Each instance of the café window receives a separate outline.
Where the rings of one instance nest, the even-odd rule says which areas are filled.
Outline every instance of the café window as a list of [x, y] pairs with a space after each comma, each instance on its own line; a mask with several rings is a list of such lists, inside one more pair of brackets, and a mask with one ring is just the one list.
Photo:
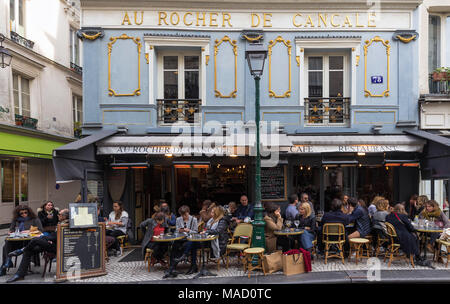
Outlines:
[[10, 30], [17, 33], [22, 36], [25, 36], [24, 23], [24, 0], [10, 0]]
[[306, 74], [306, 79], [308, 86], [308, 96], [305, 100], [305, 119], [307, 125], [344, 125], [348, 123], [349, 119], [349, 108], [350, 98], [348, 98], [348, 71], [347, 67], [348, 63], [348, 56], [339, 54], [319, 54], [317, 55], [310, 55], [305, 58], [305, 64], [307, 68]]
[[18, 74], [13, 73], [13, 88], [14, 104], [14, 108], [15, 114], [29, 117], [31, 116], [30, 99], [30, 80]]
[[158, 99], [158, 105], [159, 121], [165, 124], [179, 122], [194, 123], [196, 113], [199, 113], [199, 108], [201, 101], [199, 98], [200, 92], [200, 54], [193, 52], [191, 53], [163, 53], [158, 56], [158, 60], [160, 68], [160, 82], [158, 95], [163, 98]]
[[433, 70], [441, 66], [441, 17], [437, 16], [429, 15], [429, 28], [428, 26], [429, 33], [429, 42], [428, 63], [429, 73], [433, 73]]
[[28, 200], [28, 164], [26, 160], [14, 159], [5, 159], [1, 161], [1, 193], [2, 203], [9, 203], [14, 202], [17, 204]]

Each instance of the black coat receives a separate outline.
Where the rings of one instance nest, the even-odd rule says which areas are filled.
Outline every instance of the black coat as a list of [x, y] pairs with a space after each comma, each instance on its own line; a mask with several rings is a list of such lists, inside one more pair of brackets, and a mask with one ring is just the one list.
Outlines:
[[[154, 228], [159, 224], [154, 220], [155, 219], [150, 218], [140, 223], [140, 228], [143, 234], [144, 234], [144, 238], [141, 244], [142, 255], [144, 258], [147, 245], [151, 242], [153, 235]], [[168, 229], [167, 223], [165, 220], [162, 225], [165, 229], [165, 233]]]
[[229, 218], [227, 217], [223, 217], [223, 218], [219, 220], [217, 227], [214, 229], [207, 229], [206, 233], [214, 235], [219, 235], [219, 239], [220, 256], [221, 256], [225, 253], [229, 238], [228, 230], [229, 224]]
[[54, 218], [50, 219], [46, 216], [48, 215], [46, 211], [42, 210], [38, 212], [38, 216], [41, 222], [43, 228], [50, 226], [57, 226], [58, 222], [58, 211], [55, 209], [53, 209], [52, 213]]
[[[393, 225], [396, 231], [398, 238], [398, 242], [401, 247], [400, 247], [403, 252], [408, 255], [412, 254], [415, 255], [419, 255], [418, 241], [414, 233], [415, 230], [410, 221], [407, 215], [403, 214], [395, 214], [393, 212], [386, 216], [386, 222], [387, 222]], [[395, 216], [397, 215], [399, 219]]]
[[321, 220], [321, 226], [322, 226], [326, 223], [341, 223], [345, 226], [349, 224], [349, 216], [343, 213], [342, 211], [338, 210], [339, 211], [335, 211], [325, 212]]
[[303, 217], [299, 214], [297, 214], [295, 218], [295, 220], [299, 220], [300, 221], [299, 228], [303, 228], [308, 227], [311, 229], [309, 231], [314, 234], [315, 234], [316, 230], [316, 221], [315, 216], [311, 215], [309, 217], [305, 218]]

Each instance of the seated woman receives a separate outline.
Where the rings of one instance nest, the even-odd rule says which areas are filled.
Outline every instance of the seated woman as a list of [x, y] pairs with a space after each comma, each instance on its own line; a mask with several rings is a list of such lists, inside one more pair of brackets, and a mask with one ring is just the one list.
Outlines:
[[415, 230], [411, 223], [407, 213], [403, 205], [401, 204], [396, 204], [393, 211], [386, 216], [386, 221], [394, 226], [398, 237], [398, 241], [400, 245], [400, 249], [409, 257], [411, 254], [414, 255], [415, 261], [418, 265], [429, 266], [420, 255], [418, 243], [418, 240], [415, 234]]
[[[13, 214], [13, 218], [9, 230], [10, 233], [13, 233], [17, 230], [22, 233], [26, 233], [30, 231], [31, 226], [37, 227], [39, 231], [43, 232], [43, 228], [41, 223], [38, 217], [34, 213], [31, 208], [25, 205], [19, 205], [14, 209]], [[12, 261], [8, 257], [8, 253], [23, 247], [23, 242], [13, 241], [9, 241], [5, 240], [4, 247], [3, 245], [2, 265], [0, 269], [0, 276], [6, 275], [6, 269], [13, 267]]]
[[[448, 228], [450, 227], [450, 222], [446, 215], [440, 210], [438, 203], [434, 200], [428, 200], [424, 205], [424, 210], [420, 213], [419, 218], [433, 222], [439, 227]], [[436, 232], [437, 233], [429, 233], [427, 248], [430, 252], [434, 252], [433, 244], [435, 244], [436, 239], [440, 237], [440, 233]]]
[[374, 242], [376, 242], [378, 238], [386, 238], [386, 227], [385, 222], [386, 216], [390, 213], [388, 212], [389, 208], [389, 201], [383, 198], [375, 201], [376, 210], [378, 210], [373, 214], [372, 219], [372, 233], [374, 236]]
[[265, 238], [267, 253], [269, 254], [277, 250], [277, 245], [283, 246], [283, 252], [289, 250], [288, 239], [285, 237], [278, 237], [274, 233], [274, 231], [281, 230], [283, 226], [283, 220], [280, 211], [281, 211], [279, 206], [273, 203], [266, 203], [265, 206], [266, 216], [265, 214], [264, 220], [266, 224], [265, 227]]
[[211, 211], [212, 217], [210, 221], [208, 221], [207, 227], [206, 231], [200, 233], [205, 233], [211, 235], [219, 235], [218, 239], [210, 242], [214, 258], [217, 259], [221, 257], [225, 252], [229, 237], [228, 230], [229, 225], [229, 221], [227, 217], [225, 217], [225, 209], [221, 206], [215, 206]]
[[175, 214], [172, 213], [169, 206], [166, 202], [162, 202], [160, 206], [160, 211], [164, 213], [165, 215], [165, 219], [166, 223], [169, 227], [171, 226], [175, 226], [176, 224], [176, 218]]
[[[190, 209], [186, 204], [180, 207], [178, 212], [181, 216], [177, 218], [176, 224], [176, 228], [177, 232], [182, 233], [198, 233], [198, 226], [197, 219], [190, 215]], [[169, 273], [172, 273], [175, 268], [177, 263], [187, 260], [189, 255], [191, 256], [191, 265], [190, 269], [186, 273], [187, 275], [192, 274], [198, 272], [197, 261], [197, 243], [189, 241], [186, 241], [181, 247], [182, 254], [180, 258], [174, 259], [175, 263], [171, 263]]]
[[49, 201], [46, 201], [42, 206], [42, 207], [37, 210], [39, 219], [41, 222], [43, 229], [44, 234], [48, 234], [50, 232], [54, 232], [58, 223], [58, 213], [59, 213], [58, 209], [54, 207], [53, 202]]
[[205, 200], [203, 203], [202, 208], [199, 213], [199, 224], [204, 224], [201, 226], [204, 226], [212, 217], [212, 210], [216, 205], [209, 200]]
[[109, 218], [107, 224], [108, 226], [112, 226], [112, 228], [106, 230], [106, 235], [111, 236], [115, 238], [115, 242], [112, 248], [116, 250], [117, 254], [120, 254], [120, 250], [121, 250], [119, 241], [117, 239], [118, 236], [126, 235], [126, 229], [129, 217], [127, 212], [123, 210], [122, 202], [118, 201], [113, 203], [113, 211], [109, 214]]
[[313, 245], [312, 243], [315, 238], [316, 222], [315, 216], [312, 216], [311, 208], [309, 203], [302, 203], [299, 207], [299, 212], [295, 218], [295, 220], [299, 220], [299, 228], [304, 228], [304, 233], [299, 236], [301, 245], [302, 248], [311, 252]]
[[348, 235], [348, 239], [357, 238], [363, 238], [371, 232], [371, 222], [369, 217], [368, 212], [364, 207], [359, 204], [356, 198], [352, 197], [348, 199], [348, 203], [350, 207], [351, 214], [348, 214], [349, 222], [355, 222], [355, 226], [356, 230]]
[[148, 248], [153, 250], [152, 259], [152, 264], [157, 262], [164, 266], [167, 264], [163, 259], [164, 255], [168, 248], [168, 243], [152, 242], [153, 236], [157, 236], [161, 234], [167, 232], [168, 227], [165, 218], [165, 214], [159, 211], [154, 218], [150, 218], [140, 223], [140, 228], [144, 236], [141, 246], [142, 250], [142, 255], [144, 258], [147, 248]]

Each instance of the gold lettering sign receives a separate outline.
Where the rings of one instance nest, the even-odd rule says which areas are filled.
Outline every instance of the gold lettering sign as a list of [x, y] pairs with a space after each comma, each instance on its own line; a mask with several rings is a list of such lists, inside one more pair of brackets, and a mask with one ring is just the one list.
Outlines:
[[[344, 28], [348, 29], [353, 28], [373, 28], [377, 27], [375, 17], [377, 17], [376, 12], [360, 13], [356, 12], [352, 13], [326, 13], [322, 12], [312, 13], [297, 12], [290, 15], [287, 14], [280, 17], [280, 13], [248, 13], [247, 22], [254, 28], [259, 27], [268, 28], [277, 27], [276, 22], [283, 18], [287, 17], [291, 18], [293, 27], [296, 28]], [[165, 11], [150, 12], [138, 11], [129, 12], [125, 11], [121, 20], [121, 25], [143, 25], [145, 20], [147, 24], [151, 19], [159, 26], [184, 26], [207, 27], [232, 27], [233, 14], [224, 12], [217, 12], [197, 11], [193, 12]], [[237, 20], [242, 24], [246, 24], [242, 13], [235, 13]], [[367, 22], [364, 21], [367, 15]], [[146, 14], [151, 15], [146, 18]]]

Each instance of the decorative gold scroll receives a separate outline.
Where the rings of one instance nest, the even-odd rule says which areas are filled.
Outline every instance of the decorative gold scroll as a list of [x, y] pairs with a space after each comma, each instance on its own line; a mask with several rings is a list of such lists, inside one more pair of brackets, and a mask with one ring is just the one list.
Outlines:
[[[269, 43], [268, 47], [269, 69], [269, 97], [282, 98], [290, 97], [291, 95], [291, 48], [292, 48], [290, 40], [285, 40], [280, 36], [278, 36], [275, 40], [271, 40]], [[272, 89], [271, 84], [271, 68], [272, 50], [273, 46], [274, 46], [279, 42], [281, 42], [286, 46], [288, 54], [288, 59], [289, 75], [288, 73], [289, 86], [288, 90], [281, 95], [277, 95]]]
[[413, 35], [413, 36], [409, 38], [405, 38], [399, 35], [395, 35], [397, 36], [395, 37], [404, 43], [408, 43], [415, 39], [417, 36], [418, 35]]
[[148, 65], [149, 63], [149, 53], [145, 53], [145, 58]]
[[[215, 97], [226, 98], [236, 98], [237, 94], [237, 42], [236, 40], [232, 40], [228, 36], [224, 36], [219, 42], [219, 40], [215, 40], [214, 51], [214, 85]], [[219, 46], [224, 42], [228, 42], [233, 48], [234, 58], [235, 58], [234, 63], [235, 70], [234, 77], [235, 77], [234, 82], [234, 90], [228, 95], [224, 95], [218, 90], [217, 85], [217, 55], [219, 50]]]
[[297, 66], [300, 67], [300, 56], [296, 56], [296, 58]]
[[210, 57], [210, 55], [205, 55], [205, 60], [206, 60], [205, 64], [208, 65]]
[[[140, 58], [142, 45], [140, 42], [140, 38], [138, 37], [130, 37], [126, 34], [122, 34], [121, 36], [114, 37], [110, 37], [110, 43], [108, 43], [108, 86], [109, 96], [133, 96], [137, 95], [138, 97], [141, 93], [140, 92]], [[124, 40], [129, 39], [133, 40], [136, 44], [137, 45], [138, 59], [138, 65], [137, 63], [138, 71], [138, 85], [137, 83], [138, 88], [132, 93], [124, 94], [117, 94], [111, 87], [111, 56], [112, 48], [113, 44], [119, 39], [120, 39]]]
[[252, 42], [257, 41], [263, 37], [263, 35], [260, 35], [256, 37], [253, 37], [253, 38], [246, 35], [243, 35], [243, 36], [247, 41]]
[[103, 33], [99, 32], [93, 35], [89, 35], [85, 33], [82, 33], [82, 36], [87, 39], [92, 40], [94, 40], [98, 38], [98, 37]]
[[[384, 41], [384, 40], [378, 36], [377, 36], [373, 38], [373, 39], [365, 41], [364, 50], [364, 68], [365, 88], [364, 86], [365, 97], [388, 97], [389, 95], [390, 70], [390, 47], [388, 39]], [[373, 94], [372, 92], [367, 89], [367, 59], [368, 49], [371, 45], [374, 42], [380, 42], [386, 47], [387, 63], [387, 89], [380, 94], [378, 95]]]

